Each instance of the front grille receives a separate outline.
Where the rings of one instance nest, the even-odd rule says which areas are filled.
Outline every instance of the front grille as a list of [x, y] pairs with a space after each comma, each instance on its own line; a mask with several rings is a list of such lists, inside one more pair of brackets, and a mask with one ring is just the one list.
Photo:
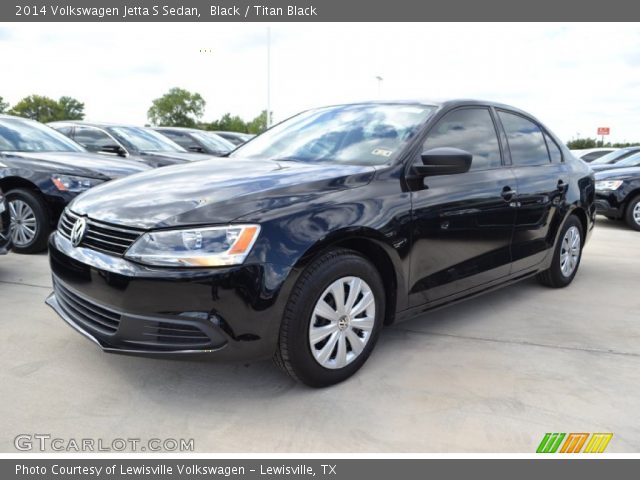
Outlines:
[[[87, 228], [84, 237], [79, 246], [81, 246], [109, 254], [122, 256], [126, 251], [144, 232], [145, 230], [127, 227], [115, 226], [102, 222], [87, 218]], [[61, 235], [70, 240], [71, 233], [74, 224], [79, 216], [66, 208], [59, 221], [58, 230]]]
[[197, 327], [192, 325], [179, 323], [163, 322], [147, 322], [144, 326], [143, 335], [161, 346], [205, 346], [211, 344], [211, 339]]
[[53, 282], [54, 290], [58, 303], [65, 313], [71, 317], [76, 322], [92, 330], [111, 335], [115, 333], [119, 326], [121, 318], [120, 314], [104, 307], [97, 305], [91, 301], [74, 293], [67, 288], [60, 282], [54, 278]]

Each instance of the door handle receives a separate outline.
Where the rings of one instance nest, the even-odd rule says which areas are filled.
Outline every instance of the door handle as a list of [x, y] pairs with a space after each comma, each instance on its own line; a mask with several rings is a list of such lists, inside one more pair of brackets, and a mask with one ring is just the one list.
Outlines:
[[557, 185], [557, 190], [561, 192], [561, 193], [565, 193], [568, 189], [568, 186], [570, 186], [566, 183], [561, 179], [559, 179]]
[[501, 194], [502, 198], [506, 201], [511, 201], [513, 197], [517, 194], [516, 190], [511, 189], [511, 187], [507, 186], [505, 186], [502, 191]]

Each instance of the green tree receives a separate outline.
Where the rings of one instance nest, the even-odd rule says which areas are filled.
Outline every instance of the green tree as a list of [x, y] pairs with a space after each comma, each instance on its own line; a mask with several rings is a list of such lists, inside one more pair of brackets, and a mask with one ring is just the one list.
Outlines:
[[[255, 134], [259, 134], [267, 129], [267, 111], [263, 110], [259, 115], [249, 122], [247, 124], [247, 133]], [[271, 113], [271, 117], [274, 115]]]
[[150, 123], [157, 126], [166, 126], [195, 127], [198, 121], [203, 115], [206, 103], [200, 94], [196, 93], [192, 93], [186, 90], [177, 87], [169, 90], [169, 92], [157, 99], [153, 100], [152, 105], [147, 114]]
[[8, 111], [10, 114], [35, 120], [44, 123], [62, 120], [80, 120], [84, 118], [84, 103], [80, 102], [72, 97], [62, 97], [57, 101], [49, 97], [37, 95], [30, 95], [21, 100]]
[[1, 95], [0, 97], [0, 114], [5, 113], [9, 108], [9, 103], [5, 102], [3, 97]]
[[62, 96], [58, 101], [61, 110], [62, 120], [80, 120], [84, 119], [84, 103], [81, 102], [74, 98], [66, 96]]
[[575, 149], [577, 150], [591, 148], [596, 148], [598, 141], [594, 138], [578, 138], [567, 142], [568, 149]]
[[245, 133], [247, 133], [247, 126], [246, 122], [237, 115], [232, 116], [230, 113], [225, 113], [218, 122], [218, 126], [217, 130], [230, 131]]
[[31, 95], [24, 98], [14, 105], [9, 112], [10, 114], [27, 118], [45, 123], [62, 119], [61, 114], [62, 111], [59, 103], [55, 100], [45, 96], [35, 95]]

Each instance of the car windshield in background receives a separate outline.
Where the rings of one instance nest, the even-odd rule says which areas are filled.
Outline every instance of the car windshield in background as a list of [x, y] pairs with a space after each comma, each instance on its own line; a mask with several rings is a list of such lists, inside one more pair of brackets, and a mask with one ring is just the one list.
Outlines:
[[23, 120], [11, 118], [0, 118], [0, 151], [29, 152], [84, 152], [83, 148], [63, 135], [52, 129], [36, 122], [28, 120]]
[[309, 162], [328, 162], [367, 165], [380, 165], [394, 160], [434, 110], [434, 106], [402, 104], [366, 104], [362, 105], [347, 105], [324, 108], [304, 112], [277, 125], [236, 150], [230, 156], [238, 157]]
[[637, 153], [640, 151], [640, 147], [636, 149], [622, 149], [611, 152], [596, 159], [589, 164], [593, 165], [601, 165], [613, 163], [618, 162], [621, 160]]
[[191, 132], [191, 135], [203, 144], [213, 151], [225, 152], [229, 152], [237, 147], [229, 142], [213, 134], [206, 132]]
[[128, 148], [142, 152], [186, 152], [186, 150], [164, 136], [152, 130], [138, 127], [111, 127], [107, 130]]
[[640, 166], [640, 153], [636, 152], [636, 153], [620, 161], [615, 163], [616, 168], [617, 167], [627, 167]]

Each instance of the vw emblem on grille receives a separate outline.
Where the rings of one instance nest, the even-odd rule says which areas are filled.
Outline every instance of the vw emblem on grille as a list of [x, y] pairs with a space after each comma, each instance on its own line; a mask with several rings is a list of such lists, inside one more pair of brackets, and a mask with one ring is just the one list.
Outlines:
[[73, 246], [76, 247], [80, 244], [83, 239], [86, 232], [87, 227], [87, 223], [86, 218], [80, 216], [74, 224], [70, 235], [70, 239]]

